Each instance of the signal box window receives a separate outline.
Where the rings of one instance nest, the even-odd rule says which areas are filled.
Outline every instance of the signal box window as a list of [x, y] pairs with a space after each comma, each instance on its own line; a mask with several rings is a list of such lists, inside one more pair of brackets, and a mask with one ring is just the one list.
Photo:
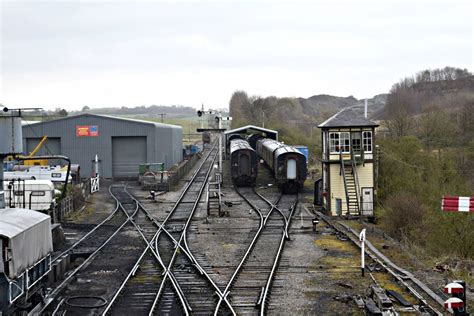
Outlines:
[[329, 144], [330, 152], [333, 153], [339, 153], [340, 148], [339, 139], [339, 133], [329, 133]]
[[334, 133], [329, 133], [329, 148], [331, 153], [338, 153], [341, 151], [344, 153], [349, 153], [350, 151], [350, 139], [349, 132], [332, 132]]
[[372, 133], [371, 131], [367, 131], [362, 133], [363, 135], [363, 143], [364, 151], [367, 152], [372, 152]]

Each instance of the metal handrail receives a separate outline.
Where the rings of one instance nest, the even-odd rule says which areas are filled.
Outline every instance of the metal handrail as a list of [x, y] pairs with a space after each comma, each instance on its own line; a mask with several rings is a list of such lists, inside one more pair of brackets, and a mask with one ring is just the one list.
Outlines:
[[[347, 184], [345, 175], [345, 171], [344, 162], [342, 154], [342, 150], [341, 149], [339, 153], [340, 157], [341, 171], [343, 177], [345, 193], [346, 197], [347, 210], [347, 214], [351, 214], [350, 213], [349, 196], [347, 188]], [[342, 213], [342, 210], [341, 211]]]
[[[31, 267], [26, 270], [26, 288], [29, 290], [31, 288], [36, 284], [47, 274], [51, 271], [51, 254], [48, 254], [48, 255], [36, 263]], [[38, 265], [45, 261], [49, 261], [48, 269], [35, 281], [31, 284], [29, 284], [30, 280], [29, 281], [29, 276], [28, 272], [33, 269]]]
[[360, 216], [362, 214], [361, 209], [360, 190], [360, 186], [357, 173], [357, 166], [355, 162], [355, 156], [352, 150], [351, 153], [351, 160], [354, 178], [356, 189], [357, 207]]
[[[9, 301], [11, 305], [14, 302], [25, 293], [25, 290], [26, 272], [23, 272], [21, 275], [16, 278], [16, 280], [23, 278], [21, 281], [22, 282], [17, 282], [14, 280], [9, 280]], [[14, 297], [12, 297], [12, 285], [21, 290], [21, 293]], [[19, 285], [18, 283], [23, 283], [22, 287], [21, 284]]]

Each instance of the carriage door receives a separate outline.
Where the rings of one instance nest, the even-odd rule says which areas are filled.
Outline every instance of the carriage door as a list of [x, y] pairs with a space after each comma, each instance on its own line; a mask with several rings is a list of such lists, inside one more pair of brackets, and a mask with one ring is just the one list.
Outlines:
[[297, 178], [296, 165], [296, 160], [294, 159], [289, 159], [287, 162], [287, 179], [295, 179]]
[[250, 167], [249, 156], [244, 154], [245, 155], [240, 155], [240, 159], [238, 169], [239, 167], [239, 175], [250, 175]]

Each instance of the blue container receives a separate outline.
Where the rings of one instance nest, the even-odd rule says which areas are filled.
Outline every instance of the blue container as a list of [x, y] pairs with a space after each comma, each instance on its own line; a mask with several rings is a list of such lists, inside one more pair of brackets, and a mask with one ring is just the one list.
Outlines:
[[196, 145], [192, 145], [191, 148], [191, 152], [192, 154], [196, 154], [201, 151], [200, 147]]
[[296, 146], [292, 146], [294, 147], [303, 154], [306, 158], [306, 161], [308, 165], [309, 159], [309, 150], [307, 146], [298, 145]]

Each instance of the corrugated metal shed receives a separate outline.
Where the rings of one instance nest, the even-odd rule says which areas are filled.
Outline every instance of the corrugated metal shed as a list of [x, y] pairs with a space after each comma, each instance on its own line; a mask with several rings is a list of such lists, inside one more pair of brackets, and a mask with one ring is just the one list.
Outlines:
[[182, 127], [140, 120], [93, 114], [82, 114], [49, 121], [23, 125], [23, 132], [24, 148], [31, 148], [44, 135], [53, 140], [51, 144], [53, 148], [49, 148], [47, 140], [42, 151], [44, 153], [50, 152], [67, 156], [71, 159], [72, 163], [80, 164], [82, 176], [89, 177], [93, 171], [93, 161], [96, 153], [100, 159], [100, 175], [107, 178], [116, 177], [125, 177], [138, 176], [138, 163], [149, 163], [164, 162], [166, 168], [170, 168], [173, 164], [178, 163], [182, 160]]

